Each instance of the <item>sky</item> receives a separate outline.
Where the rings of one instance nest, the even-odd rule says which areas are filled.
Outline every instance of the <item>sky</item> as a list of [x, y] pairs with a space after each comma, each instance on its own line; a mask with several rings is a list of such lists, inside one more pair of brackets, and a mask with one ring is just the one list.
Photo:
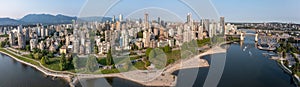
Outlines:
[[[149, 19], [162, 16], [161, 18], [167, 20], [171, 18], [181, 20], [185, 20], [187, 13], [191, 12], [194, 19], [209, 17], [212, 15], [224, 16], [228, 22], [289, 22], [300, 23], [300, 0], [189, 0], [185, 1], [175, 0], [121, 0], [117, 3], [112, 0], [108, 0], [108, 2], [101, 2], [101, 0], [0, 0], [0, 18], [7, 17], [18, 19], [21, 18], [27, 14], [39, 14], [43, 13], [56, 15], [57, 14], [62, 14], [70, 16], [86, 17], [87, 16], [109, 16], [122, 14], [126, 17], [137, 17], [141, 18], [144, 16], [141, 14], [146, 12], [153, 17]], [[104, 10], [105, 7], [109, 7], [109, 10]], [[193, 1], [197, 3], [188, 3]], [[110, 4], [116, 4], [114, 5], [108, 5]]]

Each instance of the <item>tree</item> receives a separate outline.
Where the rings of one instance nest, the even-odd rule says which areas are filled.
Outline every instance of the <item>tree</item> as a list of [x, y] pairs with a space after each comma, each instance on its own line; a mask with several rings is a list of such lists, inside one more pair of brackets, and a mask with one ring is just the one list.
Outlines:
[[31, 52], [29, 55], [30, 58], [34, 58], [33, 54]]
[[49, 60], [47, 56], [46, 56], [42, 57], [43, 58], [39, 61], [43, 64], [49, 64]]
[[25, 49], [27, 50], [25, 51], [30, 51], [30, 45], [26, 45]]
[[278, 47], [276, 50], [276, 51], [281, 53], [283, 51], [281, 47]]
[[96, 30], [96, 36], [101, 36], [100, 31]]
[[6, 46], [5, 45], [4, 42], [1, 42], [0, 45], [2, 47]]
[[43, 56], [47, 55], [49, 52], [47, 50], [43, 50], [41, 51], [42, 55]]
[[137, 33], [137, 38], [143, 38], [143, 31], [141, 31]]
[[137, 45], [133, 43], [131, 49], [132, 50], [138, 50], [138, 46]]
[[168, 45], [164, 47], [164, 51], [165, 53], [169, 53], [173, 51], [172, 50], [170, 46]]
[[66, 60], [64, 52], [61, 56], [59, 66], [60, 66], [60, 70], [66, 70], [67, 69], [67, 65]]
[[36, 53], [32, 56], [34, 56], [34, 59], [41, 59], [42, 55], [43, 54], [37, 53]]
[[163, 51], [163, 50], [156, 48], [152, 50], [149, 55], [149, 61], [151, 61], [151, 63], [155, 65], [156, 68], [160, 69], [164, 68], [167, 62], [167, 57]]
[[77, 69], [79, 68], [78, 63], [79, 63], [79, 59], [78, 56], [74, 56], [76, 57], [73, 57], [73, 61], [72, 61], [74, 65], [74, 68]]
[[113, 63], [113, 59], [111, 51], [111, 50], [110, 48], [106, 58], [106, 64], [108, 65], [112, 65]]
[[147, 48], [145, 53], [148, 58], [149, 56], [149, 55], [153, 48]]
[[45, 58], [43, 56], [41, 60], [40, 59], [41, 64], [44, 64], [42, 65], [46, 64]]
[[33, 51], [33, 53], [37, 53], [41, 52], [40, 49], [36, 48], [34, 48]]
[[97, 54], [99, 53], [98, 46], [96, 44], [94, 47], [94, 53]]
[[286, 51], [283, 51], [283, 55], [282, 53], [284, 59], [285, 57], [286, 59], [287, 54], [286, 56]]
[[5, 41], [0, 42], [0, 46], [3, 47], [5, 47], [6, 44], [7, 46], [8, 42], [9, 44], [8, 39], [3, 40]]
[[52, 52], [50, 52], [46, 55], [50, 58], [53, 58], [54, 57], [54, 53]]
[[95, 56], [90, 55], [88, 58], [86, 65], [86, 71], [89, 72], [93, 72], [97, 70], [99, 68], [97, 66], [98, 64]]

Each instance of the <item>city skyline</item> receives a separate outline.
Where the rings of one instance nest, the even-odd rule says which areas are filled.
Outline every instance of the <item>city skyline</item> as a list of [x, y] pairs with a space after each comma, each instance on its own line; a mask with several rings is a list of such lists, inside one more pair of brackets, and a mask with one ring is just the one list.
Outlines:
[[[271, 0], [260, 1], [254, 0], [239, 1], [235, 0], [225, 0], [227, 1], [219, 0], [207, 0], [210, 1], [217, 11], [219, 16], [223, 16], [226, 17], [226, 21], [231, 22], [287, 22], [300, 23], [298, 14], [299, 15], [300, 13], [295, 10], [300, 7], [295, 4], [300, 2], [300, 1], [294, 0], [287, 1], [281, 0], [272, 0], [272, 4], [270, 4]], [[88, 1], [82, 0], [69, 1], [51, 0], [41, 1], [31, 0], [27, 1], [13, 0], [8, 1], [3, 1], [0, 15], [0, 18], [4, 18], [8, 17], [11, 18], [18, 19], [28, 14], [54, 14], [52, 15], [60, 14], [79, 17], [82, 16], [80, 11], [84, 5]], [[132, 14], [128, 12], [139, 10], [134, 8], [144, 8], [155, 7], [164, 8], [178, 15], [181, 19], [185, 19], [187, 13], [192, 12], [192, 14], [196, 14], [192, 10], [187, 7], [185, 7], [178, 2], [171, 2], [169, 0], [161, 1], [155, 0], [151, 1], [147, 1], [141, 0], [137, 1], [133, 0], [134, 1], [124, 1], [118, 5], [111, 9], [115, 12], [108, 12], [107, 16], [119, 15], [117, 14], [122, 14], [125, 16]], [[122, 7], [126, 7], [127, 4], [131, 6], [122, 10], [118, 8]], [[197, 16], [193, 15], [194, 20], [199, 18]], [[144, 2], [149, 2], [146, 4], [141, 5], [141, 3], [146, 3]], [[176, 7], [170, 5], [177, 5]], [[238, 8], [242, 6], [244, 8]], [[187, 8], [189, 10], [183, 10]], [[169, 4], [168, 3], [173, 3]], [[160, 17], [163, 18], [165, 17]]]

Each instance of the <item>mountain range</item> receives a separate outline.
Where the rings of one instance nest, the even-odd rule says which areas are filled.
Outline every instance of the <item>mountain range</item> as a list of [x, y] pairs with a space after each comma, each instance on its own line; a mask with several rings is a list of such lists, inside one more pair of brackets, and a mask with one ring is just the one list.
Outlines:
[[82, 22], [96, 22], [94, 21], [100, 22], [107, 21], [111, 21], [112, 18], [108, 17], [94, 16], [96, 17], [84, 17], [80, 18], [67, 16], [59, 14], [58, 15], [42, 14], [28, 14], [20, 19], [4, 18], [0, 18], [0, 25], [31, 25], [38, 24], [38, 23], [46, 25], [53, 24], [69, 24], [73, 22], [73, 20], [76, 20]]

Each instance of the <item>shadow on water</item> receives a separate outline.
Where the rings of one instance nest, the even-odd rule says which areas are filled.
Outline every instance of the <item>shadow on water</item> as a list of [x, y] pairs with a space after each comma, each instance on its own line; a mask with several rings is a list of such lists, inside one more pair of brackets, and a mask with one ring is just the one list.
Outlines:
[[127, 80], [120, 78], [114, 77], [110, 77], [112, 78], [106, 78], [90, 79], [86, 79], [82, 80], [76, 84], [76, 87], [100, 87], [98, 86], [108, 87], [112, 86], [113, 87], [143, 87], [143, 85]]

